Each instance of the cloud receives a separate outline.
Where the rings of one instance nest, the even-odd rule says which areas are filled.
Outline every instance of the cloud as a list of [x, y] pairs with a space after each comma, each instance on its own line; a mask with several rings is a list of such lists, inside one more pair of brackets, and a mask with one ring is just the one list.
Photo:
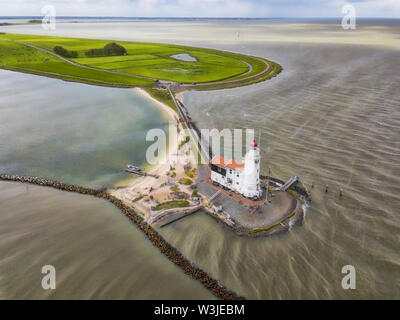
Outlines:
[[400, 17], [400, 0], [394, 0], [277, 0], [0, 0], [0, 16], [19, 15], [41, 15], [41, 8], [45, 5], [55, 5], [58, 16], [116, 16], [139, 17], [337, 17], [341, 16], [341, 8], [346, 3], [351, 3], [356, 7], [358, 16]]

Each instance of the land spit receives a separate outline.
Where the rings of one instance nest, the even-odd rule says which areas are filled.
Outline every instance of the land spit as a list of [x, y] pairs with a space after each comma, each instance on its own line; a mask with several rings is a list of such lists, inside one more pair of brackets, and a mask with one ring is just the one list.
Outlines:
[[290, 193], [281, 191], [274, 192], [273, 200], [269, 202], [265, 200], [265, 190], [262, 199], [256, 201], [247, 199], [229, 190], [225, 190], [212, 184], [210, 177], [210, 171], [208, 166], [200, 166], [198, 170], [199, 174], [197, 182], [197, 186], [200, 193], [208, 198], [211, 198], [216, 195], [212, 202], [223, 206], [224, 211], [216, 213], [209, 206], [205, 206], [206, 212], [216, 218], [239, 235], [244, 236], [257, 237], [275, 235], [289, 230], [294, 225], [300, 224], [304, 216], [304, 208], [307, 204], [308, 200], [303, 196], [297, 192], [291, 191]]
[[[206, 165], [198, 165], [194, 148], [209, 161], [213, 156], [213, 152], [208, 144], [204, 142], [200, 143], [201, 132], [191, 118], [187, 109], [182, 102], [183, 98], [179, 93], [175, 96], [173, 92], [166, 88], [176, 107], [176, 111], [151, 97], [144, 91], [137, 88], [137, 91], [151, 99], [166, 112], [176, 128], [177, 134], [171, 141], [165, 159], [160, 161], [155, 167], [128, 186], [108, 191], [114, 196], [123, 201], [127, 206], [132, 207], [143, 217], [146, 222], [154, 226], [163, 227], [183, 218], [198, 210], [201, 206], [205, 212], [239, 235], [254, 237], [267, 236], [290, 230], [291, 226], [301, 223], [304, 215], [304, 208], [311, 199], [306, 189], [293, 184], [288, 191], [276, 192], [270, 195], [270, 201], [266, 201], [266, 193], [257, 201], [251, 200], [233, 192], [213, 185], [210, 179], [210, 168]], [[172, 202], [181, 202], [183, 199], [186, 203], [183, 207], [171, 206], [163, 210], [155, 207]], [[270, 177], [260, 176], [261, 179], [269, 179], [274, 185], [284, 185], [283, 181]], [[214, 210], [222, 204], [222, 210]], [[189, 131], [185, 133], [183, 123]], [[149, 177], [156, 175], [157, 179]]]
[[184, 257], [177, 249], [172, 246], [138, 214], [131, 208], [126, 205], [122, 201], [108, 193], [103, 189], [93, 189], [64, 183], [54, 180], [34, 177], [14, 175], [0, 174], [0, 181], [6, 181], [26, 183], [32, 184], [45, 187], [50, 187], [59, 190], [93, 196], [107, 200], [121, 210], [146, 236], [169, 260], [182, 269], [185, 273], [189, 275], [194, 279], [200, 281], [204, 287], [212, 292], [218, 298], [226, 300], [244, 300], [245, 298], [238, 295], [228, 289], [201, 269], [196, 266]]

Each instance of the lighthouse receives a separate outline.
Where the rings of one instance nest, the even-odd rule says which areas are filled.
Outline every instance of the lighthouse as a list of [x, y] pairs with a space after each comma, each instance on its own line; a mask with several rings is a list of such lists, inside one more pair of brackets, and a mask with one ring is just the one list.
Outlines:
[[228, 160], [220, 156], [215, 156], [211, 162], [211, 179], [213, 183], [222, 187], [233, 191], [242, 195], [247, 198], [254, 199], [259, 199], [262, 195], [262, 191], [260, 187], [260, 149], [255, 139], [250, 146], [250, 150], [245, 154], [244, 163], [240, 163], [233, 160]]
[[250, 149], [247, 153], [244, 160], [244, 166], [242, 174], [242, 180], [240, 193], [248, 198], [258, 198], [262, 195], [262, 191], [260, 187], [260, 150], [255, 139], [250, 145]]

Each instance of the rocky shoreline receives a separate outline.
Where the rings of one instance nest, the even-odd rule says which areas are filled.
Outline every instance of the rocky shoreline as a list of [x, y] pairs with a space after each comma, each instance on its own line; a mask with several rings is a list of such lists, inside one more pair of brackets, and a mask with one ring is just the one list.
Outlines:
[[126, 205], [119, 199], [107, 193], [105, 189], [97, 190], [64, 183], [54, 180], [35, 177], [22, 176], [14, 175], [0, 174], [0, 181], [5, 181], [27, 183], [56, 189], [64, 191], [78, 193], [104, 199], [110, 202], [121, 210], [146, 236], [169, 260], [181, 268], [185, 273], [189, 275], [194, 279], [200, 281], [204, 287], [212, 292], [218, 298], [226, 300], [244, 300], [245, 298], [238, 295], [219, 283], [216, 279], [214, 279], [205, 272], [186, 259], [177, 249], [172, 246], [140, 216], [131, 208]]
[[288, 232], [294, 226], [302, 225], [305, 215], [303, 207], [307, 202], [299, 200], [295, 209], [287, 218], [282, 221], [267, 227], [258, 229], [259, 230], [250, 229], [240, 226], [230, 225], [223, 221], [223, 220], [210, 210], [204, 210], [208, 215], [215, 219], [216, 222], [221, 224], [224, 227], [230, 230], [239, 236], [246, 237], [256, 238], [261, 237], [267, 237], [279, 235]]

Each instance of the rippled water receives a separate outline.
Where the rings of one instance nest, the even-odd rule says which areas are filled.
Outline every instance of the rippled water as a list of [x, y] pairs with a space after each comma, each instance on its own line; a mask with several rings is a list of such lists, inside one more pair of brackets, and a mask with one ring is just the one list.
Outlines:
[[0, 171], [3, 172], [60, 179], [64, 181], [97, 188], [113, 186], [117, 182], [129, 179], [130, 175], [123, 171], [127, 163], [145, 164], [145, 151], [148, 144], [145, 139], [148, 130], [154, 128], [165, 129], [168, 121], [166, 117], [155, 105], [131, 89], [123, 89], [107, 88], [67, 82], [36, 76], [0, 70]]
[[[336, 23], [275, 21], [269, 22], [141, 22], [123, 23], [112, 26], [87, 24], [63, 25], [56, 30], [58, 35], [118, 38], [200, 45], [261, 56], [279, 62], [285, 69], [277, 78], [248, 87], [217, 91], [184, 93], [185, 103], [201, 127], [234, 128], [253, 128], [261, 130], [262, 170], [266, 173], [270, 166], [274, 176], [286, 179], [295, 172], [308, 187], [315, 180], [315, 186], [312, 190], [313, 202], [307, 213], [303, 226], [293, 228], [291, 232], [271, 238], [251, 239], [237, 236], [205, 214], [199, 213], [160, 230], [163, 235], [187, 257], [238, 293], [253, 298], [319, 298], [323, 299], [336, 298], [400, 298], [400, 186], [400, 141], [400, 96], [398, 89], [400, 81], [399, 21], [363, 21], [355, 32], [345, 32]], [[351, 264], [357, 270], [357, 289], [348, 291], [341, 289], [342, 267]], [[16, 31], [44, 32], [33, 28], [14, 27]], [[343, 197], [339, 198], [338, 189], [343, 188]], [[325, 185], [329, 185], [329, 193], [324, 193]]]
[[[213, 299], [212, 295], [198, 282], [185, 275], [182, 271], [161, 254], [127, 218], [116, 208], [106, 201], [85, 196], [63, 192], [47, 188], [17, 183], [0, 182], [0, 299], [179, 299]], [[56, 290], [43, 290], [41, 286], [42, 276], [41, 270], [43, 265], [53, 265], [56, 269]]]

